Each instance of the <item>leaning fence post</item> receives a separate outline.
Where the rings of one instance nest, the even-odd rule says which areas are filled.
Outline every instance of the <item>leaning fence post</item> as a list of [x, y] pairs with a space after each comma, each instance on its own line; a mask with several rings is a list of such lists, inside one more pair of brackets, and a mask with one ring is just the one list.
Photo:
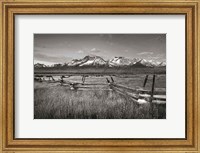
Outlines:
[[114, 80], [112, 77], [112, 76], [110, 76], [113, 84]]
[[152, 104], [153, 100], [154, 91], [155, 81], [155, 74], [153, 75], [152, 86], [151, 92], [150, 103], [150, 117], [153, 118], [153, 102]]
[[54, 76], [51, 76], [52, 80], [54, 81], [56, 80], [52, 77]]
[[110, 82], [108, 78], [106, 78], [108, 84], [110, 84]]
[[148, 75], [146, 75], [143, 85], [144, 88], [148, 79]]

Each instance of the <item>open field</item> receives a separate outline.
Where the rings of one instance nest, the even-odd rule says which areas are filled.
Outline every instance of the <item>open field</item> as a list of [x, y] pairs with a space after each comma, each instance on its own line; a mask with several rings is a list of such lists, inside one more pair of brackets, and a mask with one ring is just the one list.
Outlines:
[[[61, 86], [59, 82], [45, 81], [41, 82], [37, 81], [34, 82], [34, 118], [37, 119], [148, 119], [152, 118], [159, 119], [166, 119], [166, 104], [161, 104], [153, 103], [151, 108], [149, 103], [140, 104], [136, 103], [129, 97], [119, 93], [109, 87], [106, 78], [110, 80], [110, 76], [106, 75], [101, 76], [89, 76], [85, 78], [84, 86], [80, 86], [77, 90], [71, 90], [69, 85], [64, 85]], [[112, 75], [113, 78], [116, 84], [119, 84], [130, 88], [139, 89], [143, 86], [145, 76], [144, 74], [132, 75], [126, 75]], [[155, 92], [160, 91], [166, 93], [166, 74], [156, 75], [155, 88]], [[65, 82], [82, 83], [81, 76], [75, 75], [77, 76], [71, 76], [68, 78], [64, 78]], [[146, 84], [145, 89], [147, 90], [151, 90], [152, 82], [152, 75], [150, 75]], [[60, 75], [54, 77], [55, 80], [60, 80]], [[150, 114], [150, 109], [152, 110], [152, 114]], [[47, 77], [43, 79], [48, 80]]]
[[61, 74], [70, 75], [78, 75], [82, 74], [95, 75], [114, 75], [112, 74], [119, 75], [129, 75], [146, 74], [166, 74], [166, 67], [158, 67], [152, 68], [150, 67], [146, 68], [141, 68], [123, 67], [115, 67], [117, 68], [109, 67], [78, 67], [74, 68], [68, 67], [55, 67], [45, 67], [43, 68], [34, 68], [34, 73], [37, 74], [44, 74], [59, 75], [57, 74], [63, 75]]

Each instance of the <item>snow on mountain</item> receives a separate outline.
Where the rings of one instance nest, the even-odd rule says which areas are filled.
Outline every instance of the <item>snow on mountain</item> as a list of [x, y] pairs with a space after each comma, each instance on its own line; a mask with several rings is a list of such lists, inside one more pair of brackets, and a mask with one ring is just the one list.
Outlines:
[[130, 59], [123, 57], [116, 57], [114, 58], [110, 60], [109, 59], [109, 63], [108, 61], [110, 67], [117, 66], [127, 66], [135, 64], [137, 62], [138, 62], [139, 59], [138, 58]]
[[135, 64], [142, 59], [138, 58], [134, 58], [133, 60], [132, 58], [132, 63]]
[[115, 57], [115, 58], [110, 60], [109, 63], [109, 64], [111, 67], [114, 66], [129, 65], [132, 63], [130, 59], [122, 57]]
[[[68, 66], [72, 67], [77, 66], [75, 67], [90, 66], [101, 66], [118, 67], [128, 66], [137, 67], [159, 67], [166, 66], [166, 62], [165, 61], [161, 62], [150, 60], [135, 58], [131, 59], [124, 57], [114, 57], [114, 58], [107, 61], [102, 58], [103, 57], [97, 56], [89, 55], [91, 56], [85, 56], [84, 58], [80, 59], [73, 59], [71, 62], [63, 64], [55, 64], [51, 66], [56, 67]], [[39, 68], [44, 67], [48, 67], [44, 64], [42, 64], [38, 63], [34, 65], [34, 67]]]
[[74, 59], [66, 65], [71, 66], [78, 66], [83, 63], [86, 62], [86, 59], [82, 59], [78, 60], [79, 59]]
[[149, 67], [153, 67], [153, 65], [150, 61], [143, 59], [142, 59], [139, 61], [138, 62], [145, 66]]
[[99, 66], [106, 65], [107, 62], [102, 58], [98, 56], [86, 56], [82, 59], [78, 59], [80, 60], [75, 59], [73, 60], [69, 63], [68, 62], [68, 66]]
[[35, 64], [34, 65], [35, 68], [39, 68], [48, 67], [44, 64], [37, 63]]
[[150, 60], [148, 61], [151, 62], [152, 66], [159, 66], [159, 65], [161, 62]]
[[159, 62], [161, 63], [157, 66], [166, 66], [166, 61], [162, 61], [164, 62]]
[[87, 61], [79, 66], [90, 66], [88, 65], [99, 66], [106, 65], [106, 61], [102, 58], [98, 56], [88, 56], [84, 57], [87, 58]]
[[160, 62], [152, 60], [148, 60], [142, 59], [139, 61], [137, 62], [140, 63], [145, 66], [149, 67], [153, 67], [166, 66], [166, 63], [164, 62]]

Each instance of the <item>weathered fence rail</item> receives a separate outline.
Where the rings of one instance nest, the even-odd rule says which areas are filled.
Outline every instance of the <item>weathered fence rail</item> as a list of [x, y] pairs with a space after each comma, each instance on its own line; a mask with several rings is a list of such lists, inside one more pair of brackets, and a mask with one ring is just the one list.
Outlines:
[[[52, 83], [57, 83], [63, 86], [66, 86], [70, 88], [68, 89], [75, 90], [112, 90], [130, 99], [134, 102], [141, 103], [146, 103], [148, 102], [152, 104], [152, 103], [165, 104], [166, 102], [166, 91], [164, 90], [156, 90], [155, 85], [155, 75], [153, 75], [152, 86], [151, 90], [147, 90], [146, 91], [145, 86], [148, 80], [148, 75], [145, 76], [144, 82], [142, 86], [144, 87], [142, 88], [132, 88], [125, 85], [123, 85], [116, 83], [112, 76], [108, 76], [111, 78], [106, 78], [107, 83], [85, 83], [86, 76], [87, 77], [89, 76], [85, 75], [81, 75], [82, 77], [82, 82], [71, 82], [63, 79], [68, 78], [72, 75], [66, 75], [68, 76], [63, 75], [59, 75], [61, 79], [55, 80], [53, 75], [35, 75], [35, 78], [34, 78], [36, 81]], [[48, 78], [47, 80], [44, 78]]]
[[124, 88], [124, 86], [111, 83], [110, 85], [111, 89], [112, 89], [117, 92], [124, 96], [128, 96], [133, 99], [134, 102], [141, 103], [140, 102], [141, 99], [145, 100], [141, 102], [142, 103], [149, 102], [151, 99], [149, 98], [152, 98], [152, 102], [153, 103], [157, 103], [162, 104], [166, 103], [166, 96], [164, 95], [153, 95], [153, 97], [149, 94], [147, 93], [150, 93], [148, 89], [146, 93], [145, 93], [143, 89], [142, 92], [146, 94], [142, 94], [141, 95], [140, 90], [129, 88]]
[[110, 84], [111, 89], [115, 90], [116, 91], [121, 93], [119, 94], [122, 94], [126, 96], [129, 96], [135, 100], [138, 100], [138, 98], [137, 94], [133, 93], [135, 92], [130, 93], [132, 92], [127, 92], [122, 89], [118, 88], [112, 84]]

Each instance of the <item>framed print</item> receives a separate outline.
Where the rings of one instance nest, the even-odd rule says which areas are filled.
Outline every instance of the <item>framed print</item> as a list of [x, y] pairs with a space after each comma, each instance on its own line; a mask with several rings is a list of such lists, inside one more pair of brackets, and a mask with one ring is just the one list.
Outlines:
[[33, 1], [29, 0], [18, 0], [14, 1], [0, 1], [1, 11], [1, 48], [0, 53], [1, 61], [1, 86], [0, 90], [1, 96], [0, 106], [1, 151], [7, 152], [122, 152], [199, 152], [200, 129], [199, 124], [199, 57], [199, 0], [182, 1], [178, 0], [170, 1], [137, 1], [133, 0], [121, 1], [62, 1], [58, 0], [54, 1], [42, 0]]
[[[166, 83], [165, 34], [34, 34], [34, 115], [34, 119], [152, 119], [150, 118], [161, 119], [166, 118], [166, 106], [165, 102], [166, 96]], [[143, 92], [150, 92], [150, 89], [156, 91], [153, 91], [155, 95], [151, 107], [154, 107], [153, 103], [159, 103], [160, 109], [154, 108], [152, 113], [148, 113], [150, 108], [145, 109], [145, 105], [136, 106], [139, 104], [147, 102], [150, 95]], [[145, 45], [140, 45], [137, 47], [137, 43], [147, 42], [156, 39], [156, 42], [148, 42], [154, 48], [146, 50], [145, 48], [138, 50], [144, 50], [141, 52], [129, 52], [130, 49], [137, 50], [134, 47], [138, 48]], [[141, 83], [138, 78], [144, 79], [143, 87], [148, 89], [148, 91], [144, 91], [140, 86], [142, 85], [135, 83]], [[54, 99], [54, 96], [61, 97], [65, 95], [61, 100], [59, 105], [55, 107], [55, 103], [59, 103], [57, 98]], [[48, 47], [46, 48], [56, 48], [57, 52], [53, 49], [51, 54], [50, 49], [40, 49], [43, 45]], [[73, 48], [73, 47], [77, 48], [79, 45], [81, 50], [69, 52], [72, 50], [78, 50]], [[57, 46], [58, 42], [63, 42], [64, 46]], [[65, 55], [70, 55], [75, 57], [75, 59], [71, 59]], [[155, 48], [159, 48], [157, 53], [148, 50], [155, 50]], [[157, 88], [154, 89], [155, 84], [155, 80], [158, 80], [157, 84]], [[56, 89], [58, 85], [65, 86], [60, 88]], [[125, 57], [127, 56], [131, 56], [132, 53], [132, 59]], [[157, 58], [156, 62], [152, 60], [153, 58]], [[49, 56], [54, 56], [51, 61]], [[56, 111], [57, 107], [63, 108]], [[151, 60], [143, 59], [142, 57], [145, 57]], [[66, 92], [64, 89], [74, 92]], [[62, 94], [60, 94], [60, 90], [64, 90]], [[139, 110], [139, 112], [135, 112], [132, 110]], [[157, 42], [158, 44], [153, 45], [151, 44]], [[156, 53], [155, 57], [150, 56]], [[69, 104], [63, 103], [65, 100]], [[133, 101], [133, 103], [128, 103], [128, 101]], [[149, 76], [152, 72], [153, 77]], [[49, 99], [52, 103], [47, 102]], [[110, 55], [110, 59], [106, 58]], [[135, 85], [136, 89], [132, 89]], [[56, 94], [56, 95], [50, 93], [52, 92]], [[53, 97], [49, 98], [51, 94]], [[128, 106], [124, 105], [125, 102]], [[118, 49], [122, 47], [124, 49]], [[126, 50], [123, 52], [120, 50]], [[147, 74], [146, 76], [141, 74]], [[155, 78], [157, 75], [158, 79]]]

